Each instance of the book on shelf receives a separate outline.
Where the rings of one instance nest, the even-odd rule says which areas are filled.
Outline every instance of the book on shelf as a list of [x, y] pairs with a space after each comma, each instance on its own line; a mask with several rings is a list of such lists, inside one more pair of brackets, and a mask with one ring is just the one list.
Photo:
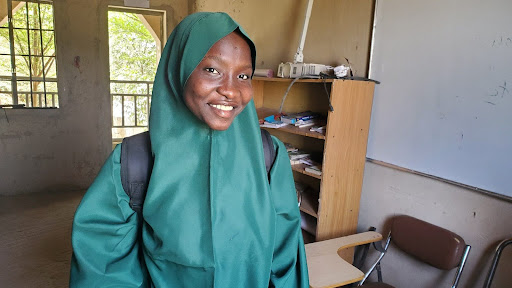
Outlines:
[[326, 125], [322, 125], [318, 126], [319, 125], [315, 125], [309, 129], [310, 131], [315, 132], [321, 133], [325, 133], [326, 127]]
[[311, 156], [305, 156], [307, 157], [300, 158], [299, 161], [300, 164], [304, 164], [308, 166], [314, 165], [317, 163], [313, 161], [310, 157]]
[[320, 117], [320, 115], [316, 113], [309, 111], [305, 111], [303, 112], [295, 113], [283, 115], [280, 118], [281, 121], [290, 124], [294, 124], [298, 122], [299, 121], [305, 121]]
[[297, 151], [290, 151], [288, 154], [290, 160], [299, 160], [306, 157], [310, 156], [310, 154], [304, 151], [300, 150], [295, 150]]
[[287, 151], [287, 152], [298, 151], [298, 148], [294, 147], [292, 144], [284, 142], [283, 144], [284, 144]]
[[[272, 123], [277, 121], [281, 121], [281, 116], [285, 114], [281, 113], [277, 113], [279, 114], [274, 114], [266, 117], [262, 120], [270, 123]], [[261, 122], [261, 119], [260, 120]]]
[[315, 122], [311, 121], [310, 122], [306, 121], [307, 122], [298, 123], [298, 121], [295, 125], [295, 127], [301, 128], [308, 127], [315, 125]]
[[288, 123], [285, 123], [281, 121], [277, 121], [271, 122], [264, 121], [261, 125], [260, 123], [260, 127], [265, 128], [281, 128], [281, 127], [289, 125]]
[[322, 175], [322, 168], [321, 164], [316, 164], [309, 166], [305, 167], [305, 171], [306, 171], [313, 174], [320, 176]]

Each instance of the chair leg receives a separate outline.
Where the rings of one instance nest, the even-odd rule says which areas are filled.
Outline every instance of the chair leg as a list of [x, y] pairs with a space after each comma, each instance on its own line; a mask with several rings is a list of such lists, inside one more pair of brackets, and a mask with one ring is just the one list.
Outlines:
[[483, 287], [486, 288], [490, 288], [500, 257], [503, 250], [507, 245], [512, 244], [512, 237], [511, 239], [507, 239], [502, 241], [498, 246], [495, 253], [490, 269], [487, 276]]
[[470, 250], [471, 248], [471, 246], [467, 244], [464, 252], [462, 256], [460, 264], [457, 270], [455, 278], [453, 283], [452, 288], [456, 288], [460, 279], [461, 275], [462, 272]]
[[381, 253], [380, 254], [378, 258], [365, 274], [363, 278], [358, 284], [357, 286], [361, 286], [366, 280], [373, 271], [380, 263], [381, 260], [384, 256], [390, 244], [391, 238], [391, 233], [389, 233], [385, 244], [383, 248], [380, 242], [375, 242], [373, 243], [376, 250], [377, 250]]

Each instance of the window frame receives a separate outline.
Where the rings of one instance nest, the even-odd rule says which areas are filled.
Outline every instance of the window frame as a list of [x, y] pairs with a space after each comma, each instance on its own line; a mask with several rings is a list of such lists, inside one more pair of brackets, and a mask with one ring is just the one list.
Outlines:
[[[59, 108], [58, 88], [53, 91], [48, 91], [47, 87], [48, 83], [54, 83], [57, 85], [58, 78], [57, 55], [55, 21], [55, 8], [53, 0], [5, 0], [7, 3], [7, 27], [9, 35], [9, 54], [2, 53], [1, 56], [9, 56], [11, 61], [11, 76], [0, 76], [0, 80], [11, 81], [11, 89], [12, 105], [0, 105], [0, 108], [23, 108], [38, 109]], [[35, 27], [31, 27], [29, 17], [27, 12], [25, 27], [14, 27], [13, 6], [13, 1], [20, 2], [28, 12], [30, 2], [37, 4], [38, 13], [38, 22]], [[27, 54], [16, 54], [14, 34], [15, 30], [23, 31], [27, 33]], [[41, 11], [41, 4], [52, 5], [52, 27], [43, 29]], [[17, 72], [16, 57], [28, 57], [28, 76], [19, 76]], [[43, 43], [43, 33], [53, 33], [53, 55], [45, 55]], [[18, 81], [27, 82], [31, 90], [21, 93], [25, 95], [25, 104], [19, 104], [20, 91], [18, 89]], [[32, 62], [35, 57], [41, 58], [41, 67], [42, 77], [33, 76], [32, 72]], [[45, 61], [52, 58], [55, 72], [55, 78], [46, 77]], [[31, 47], [31, 35], [38, 35], [41, 45], [40, 50], [35, 53]], [[42, 86], [42, 91], [33, 91], [33, 82], [41, 82]], [[35, 98], [38, 105], [34, 106]], [[50, 101], [47, 100], [50, 96]]]

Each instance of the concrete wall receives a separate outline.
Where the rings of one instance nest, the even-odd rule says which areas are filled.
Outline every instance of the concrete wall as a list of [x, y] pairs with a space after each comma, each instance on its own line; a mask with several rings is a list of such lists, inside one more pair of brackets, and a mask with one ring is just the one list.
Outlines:
[[[58, 82], [60, 109], [0, 110], [0, 195], [10, 195], [34, 192], [82, 189], [88, 187], [98, 172], [111, 150], [111, 101], [109, 95], [108, 36], [107, 13], [108, 5], [122, 5], [123, 1], [89, 0], [63, 0], [54, 2], [57, 54]], [[161, 0], [151, 0], [152, 9], [166, 10], [168, 32], [189, 13], [189, 2], [184, 0], [169, 1]], [[0, 6], [0, 15], [6, 15], [5, 6]]]
[[[303, 53], [305, 63], [317, 63], [335, 66], [342, 64], [347, 64], [346, 57], [357, 76], [367, 76], [373, 15], [373, 0], [323, 0], [314, 2]], [[236, 19], [247, 32], [255, 43], [257, 48], [257, 67], [273, 69], [276, 74], [278, 65], [282, 62], [292, 61], [298, 46], [304, 22], [307, 0], [282, 0], [278, 1], [266, 0], [253, 1], [241, 0], [226, 1], [220, 0], [197, 0], [194, 5], [194, 11], [221, 11], [226, 12]]]
[[[375, 226], [378, 230], [387, 234], [390, 218], [394, 215], [407, 214], [456, 232], [472, 247], [459, 287], [482, 287], [493, 256], [494, 250], [500, 241], [512, 237], [512, 201], [501, 200], [495, 197], [429, 178], [367, 162], [365, 168], [362, 197], [360, 209], [358, 231], [365, 231], [371, 226]], [[449, 287], [454, 275], [454, 271], [440, 273], [433, 268], [410, 258], [393, 246], [382, 262], [384, 280], [397, 287]], [[497, 274], [492, 287], [509, 287], [511, 277], [504, 273]], [[512, 268], [512, 247], [508, 248], [509, 253], [504, 253], [499, 266]]]

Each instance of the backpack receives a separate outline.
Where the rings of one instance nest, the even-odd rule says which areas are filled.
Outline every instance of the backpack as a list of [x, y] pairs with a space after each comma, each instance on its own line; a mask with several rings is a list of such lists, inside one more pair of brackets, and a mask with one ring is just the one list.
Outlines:
[[[150, 137], [148, 131], [122, 139], [121, 151], [121, 180], [123, 189], [130, 199], [129, 204], [132, 209], [139, 214], [142, 212], [143, 203], [145, 198], [152, 170], [154, 158], [152, 154]], [[265, 164], [268, 178], [271, 169], [276, 157], [276, 152], [269, 132], [260, 128], [265, 160]]]

